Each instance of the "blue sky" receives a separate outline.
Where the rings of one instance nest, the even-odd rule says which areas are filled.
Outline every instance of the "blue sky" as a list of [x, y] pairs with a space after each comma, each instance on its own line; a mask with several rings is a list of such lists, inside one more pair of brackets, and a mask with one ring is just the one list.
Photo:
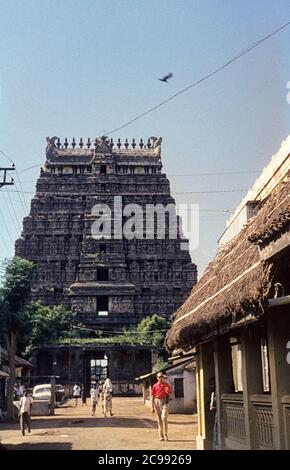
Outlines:
[[[39, 170], [21, 171], [28, 167], [43, 163], [46, 135], [93, 138], [120, 125], [205, 75], [249, 45], [290, 20], [290, 0], [178, 0], [119, 0], [49, 0], [2, 0], [0, 7], [1, 28], [0, 59], [1, 102], [0, 107], [0, 148], [17, 164], [22, 190], [33, 193]], [[163, 137], [163, 165], [168, 175], [187, 174], [188, 176], [170, 176], [172, 192], [247, 189], [258, 174], [250, 173], [235, 175], [189, 176], [194, 173], [211, 173], [261, 170], [289, 133], [290, 107], [286, 100], [286, 85], [290, 78], [290, 27], [260, 46], [222, 72], [111, 137], [146, 138], [154, 135]], [[201, 210], [199, 248], [191, 254], [201, 272], [215, 253], [217, 240], [224, 228], [228, 213], [221, 211], [234, 208], [243, 196], [244, 192], [226, 193], [176, 195], [177, 202], [199, 203]], [[17, 193], [0, 191], [0, 260], [13, 254], [13, 242], [19, 234], [19, 226], [27, 209]], [[168, 72], [175, 74], [168, 84], [160, 83], [157, 78]], [[26, 204], [28, 208], [32, 194], [25, 194]], [[0, 166], [8, 162], [0, 154]]]

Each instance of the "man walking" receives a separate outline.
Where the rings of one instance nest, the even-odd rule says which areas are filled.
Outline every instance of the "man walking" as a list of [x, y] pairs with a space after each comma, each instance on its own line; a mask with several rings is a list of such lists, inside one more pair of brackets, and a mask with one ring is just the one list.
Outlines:
[[80, 388], [80, 394], [82, 402], [82, 406], [87, 406], [86, 399], [86, 393], [84, 385], [82, 384]]
[[158, 425], [160, 442], [164, 440], [168, 441], [168, 423], [167, 421], [168, 417], [169, 397], [172, 392], [172, 386], [164, 380], [164, 375], [161, 371], [157, 375], [157, 382], [153, 385], [151, 393], [152, 397], [151, 403], [152, 405], [152, 414], [156, 410]]
[[78, 404], [78, 399], [80, 396], [80, 388], [78, 383], [76, 383], [73, 388], [73, 396], [75, 400], [75, 406], [79, 405]]
[[107, 378], [104, 383], [103, 386], [103, 392], [108, 391], [112, 393], [113, 389], [113, 386], [111, 380], [108, 378]]
[[96, 406], [98, 402], [98, 397], [99, 393], [98, 390], [97, 385], [93, 385], [91, 388], [90, 393], [91, 402], [92, 410], [92, 416], [95, 416], [96, 408]]
[[112, 409], [112, 394], [111, 390], [106, 389], [103, 393], [102, 391], [102, 405], [104, 417], [107, 417], [107, 413], [110, 413], [110, 416], [113, 416]]
[[28, 431], [30, 434], [31, 430], [31, 419], [30, 417], [32, 404], [33, 400], [31, 396], [29, 396], [27, 391], [25, 391], [24, 394], [20, 400], [20, 406], [19, 410], [20, 418], [20, 425], [23, 437], [25, 434], [25, 426], [27, 426]]

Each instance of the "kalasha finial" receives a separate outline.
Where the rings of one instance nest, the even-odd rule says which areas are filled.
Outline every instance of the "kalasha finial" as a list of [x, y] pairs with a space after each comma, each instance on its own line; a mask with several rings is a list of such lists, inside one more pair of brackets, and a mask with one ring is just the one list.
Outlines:
[[136, 145], [135, 138], [133, 138], [132, 141], [132, 148], [135, 149]]
[[84, 139], [80, 138], [79, 146], [82, 150], [82, 148], [84, 144], [83, 145], [83, 140]]
[[64, 146], [66, 150], [69, 144], [68, 143], [67, 136], [65, 139]]
[[144, 145], [143, 140], [141, 137], [139, 145], [141, 149], [142, 149]]
[[149, 137], [147, 143], [147, 148], [151, 149], [149, 148], [151, 148], [151, 143]]
[[110, 144], [109, 144], [111, 148], [111, 150], [114, 146], [114, 143], [112, 137], [110, 140]]
[[120, 138], [118, 138], [117, 145], [117, 146], [120, 150], [121, 145], [121, 141]]
[[95, 138], [94, 145], [96, 148], [98, 146], [99, 142], [98, 143], [98, 138]]
[[58, 136], [57, 142], [57, 146], [59, 150], [61, 146], [60, 138]]
[[125, 144], [124, 145], [126, 149], [128, 149], [129, 143], [128, 144], [128, 139], [126, 137], [125, 141]]
[[76, 146], [75, 138], [73, 136], [72, 143], [72, 148], [74, 149]]
[[91, 146], [91, 142], [89, 137], [87, 143], [87, 145], [86, 143], [88, 150]]

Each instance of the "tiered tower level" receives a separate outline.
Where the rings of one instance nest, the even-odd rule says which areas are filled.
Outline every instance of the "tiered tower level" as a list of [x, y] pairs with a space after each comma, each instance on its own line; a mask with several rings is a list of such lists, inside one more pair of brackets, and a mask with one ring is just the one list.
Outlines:
[[106, 137], [83, 143], [82, 138], [77, 146], [74, 138], [70, 146], [66, 138], [62, 144], [57, 137], [47, 138], [46, 159], [37, 182], [35, 195], [31, 202], [30, 214], [23, 221], [23, 231], [16, 243], [16, 255], [32, 260], [36, 265], [33, 283], [33, 297], [49, 305], [61, 303], [75, 311], [80, 322], [91, 328], [102, 328], [113, 332], [121, 328], [134, 326], [144, 317], [155, 313], [168, 318], [184, 301], [196, 280], [197, 274], [196, 265], [191, 262], [189, 251], [181, 248], [181, 239], [170, 239], [167, 232], [166, 239], [158, 239], [155, 232], [154, 239], [127, 239], [123, 236], [118, 239], [97, 239], [92, 236], [91, 229], [96, 218], [92, 214], [93, 205], [104, 202], [111, 208], [113, 216], [121, 216], [113, 212], [115, 196], [121, 196], [123, 206], [132, 203], [141, 205], [144, 209], [146, 204], [171, 204], [176, 202], [170, 194], [169, 180], [162, 171], [161, 152], [161, 138], [151, 138], [146, 142], [121, 143], [119, 138], [116, 145]]

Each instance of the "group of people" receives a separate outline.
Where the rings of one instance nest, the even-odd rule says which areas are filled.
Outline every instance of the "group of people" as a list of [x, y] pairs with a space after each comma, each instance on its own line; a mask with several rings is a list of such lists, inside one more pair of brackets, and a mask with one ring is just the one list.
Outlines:
[[[166, 378], [162, 372], [157, 373], [157, 381], [153, 386], [151, 392], [151, 397], [152, 413], [156, 412], [157, 418], [160, 441], [168, 441], [168, 416], [170, 396], [173, 390], [171, 385], [165, 380]], [[112, 391], [113, 389], [111, 380], [107, 378], [104, 383], [100, 382], [100, 384], [92, 384], [90, 391], [91, 409], [92, 416], [95, 416], [97, 404], [100, 400], [103, 416], [106, 417], [108, 412], [113, 417], [112, 408]], [[25, 426], [30, 434], [31, 430], [31, 426], [30, 417], [33, 400], [26, 390], [22, 390], [22, 395], [19, 402], [19, 409], [20, 425], [23, 436], [25, 435]], [[83, 405], [86, 405], [86, 396], [84, 386], [76, 383], [73, 388], [73, 396], [75, 400], [75, 406], [79, 405], [77, 400], [81, 397]]]
[[[168, 441], [168, 416], [170, 396], [173, 390], [172, 386], [167, 382], [165, 381], [166, 377], [161, 371], [157, 375], [157, 381], [153, 386], [151, 392], [151, 405], [152, 413], [156, 412], [159, 432], [159, 437], [160, 441]], [[92, 416], [95, 416], [97, 404], [100, 400], [103, 414], [105, 418], [108, 412], [113, 417], [112, 408], [112, 385], [111, 381], [108, 377], [104, 383], [100, 382], [100, 384], [92, 384], [90, 391], [90, 395]], [[82, 398], [83, 405], [86, 405], [86, 400], [85, 391], [83, 385], [75, 384], [73, 390], [73, 395], [75, 399], [75, 405], [77, 406], [79, 398]]]
[[[91, 385], [90, 394], [92, 416], [95, 416], [97, 404], [100, 401], [101, 406], [104, 417], [107, 417], [107, 412], [113, 417], [112, 408], [112, 388], [113, 390], [111, 379], [107, 378], [104, 383], [94, 384]], [[86, 400], [87, 400], [85, 389], [83, 385], [76, 383], [73, 388], [73, 396], [75, 400], [75, 406], [79, 405], [78, 404], [78, 399], [81, 398], [83, 406], [87, 406]]]

